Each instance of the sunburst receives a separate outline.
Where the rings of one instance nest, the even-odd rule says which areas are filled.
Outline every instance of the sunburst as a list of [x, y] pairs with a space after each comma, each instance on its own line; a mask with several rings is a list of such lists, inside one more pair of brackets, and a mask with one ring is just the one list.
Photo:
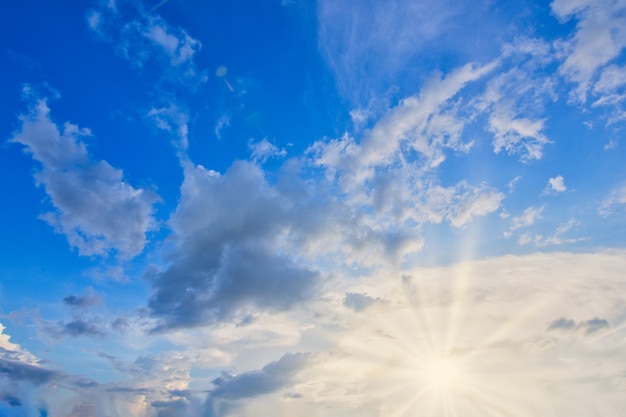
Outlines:
[[517, 344], [512, 342], [519, 327], [535, 318], [552, 297], [542, 297], [530, 303], [521, 311], [514, 311], [506, 317], [496, 317], [470, 297], [466, 278], [462, 276], [454, 280], [409, 288], [409, 302], [379, 306], [366, 312], [360, 327], [342, 341], [342, 350], [352, 357], [352, 369], [368, 369], [362, 380], [361, 391], [366, 398], [377, 398], [382, 415], [393, 417], [448, 417], [499, 416], [522, 417], [535, 415], [537, 398], [542, 395], [533, 381], [533, 370], [525, 366], [530, 362], [521, 358], [524, 353]]

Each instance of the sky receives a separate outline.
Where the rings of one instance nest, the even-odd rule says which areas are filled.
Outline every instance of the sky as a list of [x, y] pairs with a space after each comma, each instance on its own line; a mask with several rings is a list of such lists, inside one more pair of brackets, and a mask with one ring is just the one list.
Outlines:
[[89, 0], [82, 2], [25, 0], [6, 4], [0, 18], [0, 196], [0, 417], [222, 417], [259, 415], [317, 417], [621, 416], [626, 406], [626, 138], [626, 0], [483, 1], [455, 0], [235, 0], [228, 2], [188, 0]]

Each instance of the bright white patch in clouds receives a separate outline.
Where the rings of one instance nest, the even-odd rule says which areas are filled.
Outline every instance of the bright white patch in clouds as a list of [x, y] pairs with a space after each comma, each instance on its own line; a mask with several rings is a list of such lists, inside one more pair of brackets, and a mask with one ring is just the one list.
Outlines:
[[146, 243], [146, 233], [155, 228], [155, 221], [153, 217], [153, 205], [159, 197], [150, 190], [135, 188], [124, 182], [122, 171], [114, 168], [105, 161], [92, 160], [81, 137], [90, 136], [91, 132], [68, 122], [60, 129], [50, 118], [50, 111], [45, 100], [39, 99], [31, 106], [29, 114], [20, 116], [21, 125], [10, 140], [25, 146], [25, 151], [41, 164], [41, 170], [34, 175], [38, 185], [44, 187], [55, 210], [44, 213], [41, 218], [67, 237], [69, 245], [78, 249], [81, 255], [106, 255], [113, 251], [121, 258], [132, 258], [142, 251]]

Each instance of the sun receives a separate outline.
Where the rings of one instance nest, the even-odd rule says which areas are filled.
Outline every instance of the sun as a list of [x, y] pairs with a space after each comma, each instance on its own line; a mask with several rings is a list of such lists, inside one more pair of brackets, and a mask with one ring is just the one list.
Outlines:
[[538, 308], [532, 304], [515, 319], [503, 319], [468, 299], [463, 285], [457, 282], [442, 290], [423, 288], [419, 299], [378, 306], [368, 311], [360, 323], [342, 342], [342, 350], [350, 359], [340, 371], [343, 378], [350, 374], [359, 388], [360, 398], [377, 402], [381, 417], [479, 417], [490, 416], [525, 417], [536, 415], [528, 398], [537, 399], [544, 395], [530, 377], [530, 370], [519, 365], [524, 353], [510, 339], [515, 337], [518, 326]]
[[420, 363], [419, 365], [423, 370], [424, 381], [429, 388], [435, 391], [442, 392], [452, 391], [456, 388], [459, 388], [464, 381], [464, 377], [460, 361], [453, 357], [439, 356], [435, 356]]

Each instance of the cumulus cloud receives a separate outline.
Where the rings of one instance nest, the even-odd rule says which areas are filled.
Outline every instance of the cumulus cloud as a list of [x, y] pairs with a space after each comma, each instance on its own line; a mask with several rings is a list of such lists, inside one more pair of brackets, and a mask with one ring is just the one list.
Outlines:
[[133, 187], [123, 180], [123, 172], [113, 167], [105, 161], [92, 159], [82, 138], [91, 135], [90, 131], [67, 122], [61, 128], [50, 118], [50, 110], [45, 99], [38, 99], [31, 107], [29, 113], [19, 116], [21, 126], [11, 137], [10, 142], [23, 144], [27, 153], [42, 167], [35, 175], [37, 185], [44, 187], [53, 209], [40, 216], [58, 232], [65, 235], [71, 247], [77, 248], [81, 255], [97, 255], [106, 256], [113, 251], [122, 259], [131, 258], [142, 252], [146, 242], [146, 234], [156, 226], [153, 216], [153, 205], [159, 197], [150, 190]]
[[559, 175], [553, 178], [549, 178], [548, 183], [545, 189], [544, 190], [544, 194], [555, 193], [559, 193], [563, 192], [567, 190], [567, 188], [565, 185], [563, 176]]
[[259, 167], [249, 163], [241, 162], [235, 164], [223, 175], [186, 163], [180, 203], [170, 222], [179, 240], [179, 250], [173, 255], [171, 267], [150, 277], [154, 290], [149, 305], [152, 313], [161, 319], [164, 327], [191, 326], [210, 323], [217, 319], [228, 319], [253, 307], [273, 311], [289, 309], [297, 303], [314, 295], [321, 276], [314, 268], [293, 260], [297, 253], [282, 247], [280, 238], [312, 225], [300, 224], [307, 217], [317, 215], [313, 210], [296, 210], [296, 202], [268, 185]]

